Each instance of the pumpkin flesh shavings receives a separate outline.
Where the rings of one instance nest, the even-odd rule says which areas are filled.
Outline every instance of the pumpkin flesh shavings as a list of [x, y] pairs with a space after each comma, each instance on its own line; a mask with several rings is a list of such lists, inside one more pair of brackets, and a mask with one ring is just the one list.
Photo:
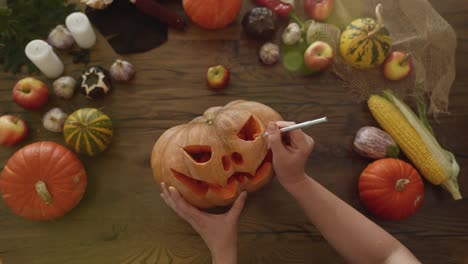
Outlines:
[[432, 133], [432, 130], [426, 121], [419, 119], [411, 109], [403, 102], [395, 96], [392, 92], [387, 90], [388, 91], [384, 91], [384, 97], [388, 100], [404, 115], [407, 120], [418, 133], [434, 158], [448, 177], [446, 180], [441, 183], [442, 187], [449, 191], [452, 195], [457, 200], [462, 198], [459, 189], [457, 179], [460, 169], [458, 164], [452, 152], [450, 152], [442, 148]]

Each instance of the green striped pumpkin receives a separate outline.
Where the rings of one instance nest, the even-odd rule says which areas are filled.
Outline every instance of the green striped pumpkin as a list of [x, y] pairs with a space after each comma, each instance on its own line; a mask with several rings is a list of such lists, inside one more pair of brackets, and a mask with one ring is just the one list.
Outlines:
[[341, 56], [347, 63], [357, 68], [364, 69], [374, 68], [382, 64], [385, 60], [390, 50], [391, 44], [391, 38], [388, 30], [383, 25], [382, 17], [380, 12], [381, 4], [379, 4], [376, 8], [377, 23], [373, 18], [362, 18], [352, 21], [341, 34], [339, 47]]
[[84, 108], [76, 111], [69, 116], [65, 122], [64, 129], [64, 134], [65, 142], [78, 153], [82, 154], [86, 154], [90, 156], [94, 156], [104, 151], [110, 144], [113, 134], [112, 121], [107, 115], [95, 108]]

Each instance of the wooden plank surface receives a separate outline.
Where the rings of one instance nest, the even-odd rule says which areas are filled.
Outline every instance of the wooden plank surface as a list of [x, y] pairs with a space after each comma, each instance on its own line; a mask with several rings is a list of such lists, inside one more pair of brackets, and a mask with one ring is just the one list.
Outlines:
[[[364, 104], [355, 102], [330, 72], [312, 78], [297, 78], [286, 72], [281, 66], [263, 67], [257, 61], [257, 50], [260, 44], [248, 40], [243, 36], [238, 20], [225, 30], [215, 33], [192, 27], [184, 34], [170, 32], [169, 43], [150, 52], [125, 57], [136, 65], [137, 78], [129, 84], [118, 84], [110, 96], [103, 100], [90, 101], [77, 94], [71, 102], [52, 99], [44, 111], [26, 112], [11, 101], [11, 89], [20, 76], [0, 74], [0, 114], [9, 113], [18, 114], [26, 119], [32, 129], [31, 135], [22, 145], [42, 140], [51, 140], [63, 144], [62, 136], [45, 131], [40, 121], [45, 110], [58, 106], [70, 112], [81, 107], [101, 107], [115, 122], [115, 135], [111, 148], [101, 156], [94, 158], [81, 157], [87, 169], [89, 183], [85, 197], [77, 207], [64, 217], [52, 222], [31, 222], [12, 214], [0, 199], [0, 263], [9, 264], [37, 263], [207, 263], [211, 260], [208, 250], [196, 233], [163, 204], [151, 175], [150, 156], [152, 146], [163, 131], [172, 126], [189, 121], [211, 106], [222, 105], [236, 99], [244, 99], [262, 102], [274, 108], [289, 120], [302, 121], [325, 115], [331, 119], [329, 123], [305, 130], [317, 141], [316, 149], [307, 164], [307, 172], [334, 193], [360, 211], [371, 217], [359, 201], [357, 191], [358, 175], [368, 162], [352, 152], [351, 143], [355, 133], [361, 126], [376, 124]], [[249, 197], [239, 223], [239, 263], [343, 263], [342, 258], [328, 245], [289, 196], [274, 179], [267, 187]], [[371, 218], [399, 239], [424, 263], [468, 263], [468, 203], [466, 199], [455, 203], [445, 191], [426, 183], [424, 204], [416, 215], [402, 222], [387, 222]], [[457, 62], [457, 77], [450, 95], [450, 115], [440, 115], [438, 122], [432, 122], [441, 145], [454, 152], [461, 167], [459, 181], [463, 197], [468, 197], [468, 88], [468, 5], [466, 0], [432, 1], [433, 5], [454, 28], [458, 35]], [[208, 66], [220, 63], [226, 64], [232, 71], [231, 85], [225, 92], [217, 94], [206, 89], [204, 75]], [[97, 46], [91, 51], [92, 63], [108, 67], [117, 56], [100, 36]], [[0, 147], [0, 168], [20, 146], [12, 148]], [[63, 56], [66, 64], [67, 73], [78, 77], [82, 67], [71, 64], [70, 58]]]

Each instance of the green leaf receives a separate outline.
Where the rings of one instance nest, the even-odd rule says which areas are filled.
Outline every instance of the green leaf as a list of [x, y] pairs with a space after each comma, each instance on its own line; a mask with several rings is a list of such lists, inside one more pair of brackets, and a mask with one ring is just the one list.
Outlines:
[[305, 29], [305, 25], [303, 21], [299, 18], [295, 12], [290, 12], [289, 17], [295, 22], [299, 25], [300, 28], [304, 33]]
[[69, 4], [67, 0], [9, 0], [7, 3], [8, 8], [0, 8], [0, 60], [3, 70], [8, 72], [17, 73], [25, 66], [30, 73], [39, 71], [29, 60], [24, 53], [24, 48], [31, 40], [38, 39], [45, 39], [50, 31], [59, 24], [63, 24], [67, 16], [71, 13], [77, 10], [75, 5]]
[[392, 146], [387, 147], [387, 157], [398, 159], [400, 154], [400, 150], [398, 146], [396, 145]]
[[419, 97], [418, 96], [416, 100], [419, 118], [428, 131], [433, 135], [434, 135], [434, 132], [427, 118], [427, 108], [425, 104], [421, 98]]

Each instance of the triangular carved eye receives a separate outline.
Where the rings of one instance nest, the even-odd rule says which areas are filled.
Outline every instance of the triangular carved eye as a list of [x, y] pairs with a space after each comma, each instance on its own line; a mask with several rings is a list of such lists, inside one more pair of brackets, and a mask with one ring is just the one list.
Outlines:
[[251, 115], [250, 117], [244, 125], [237, 135], [240, 139], [247, 141], [252, 141], [256, 139], [262, 132], [262, 131], [261, 127], [255, 118]]
[[202, 145], [191, 145], [183, 148], [184, 151], [197, 163], [205, 163], [207, 162], [211, 159], [212, 151], [210, 146]]

